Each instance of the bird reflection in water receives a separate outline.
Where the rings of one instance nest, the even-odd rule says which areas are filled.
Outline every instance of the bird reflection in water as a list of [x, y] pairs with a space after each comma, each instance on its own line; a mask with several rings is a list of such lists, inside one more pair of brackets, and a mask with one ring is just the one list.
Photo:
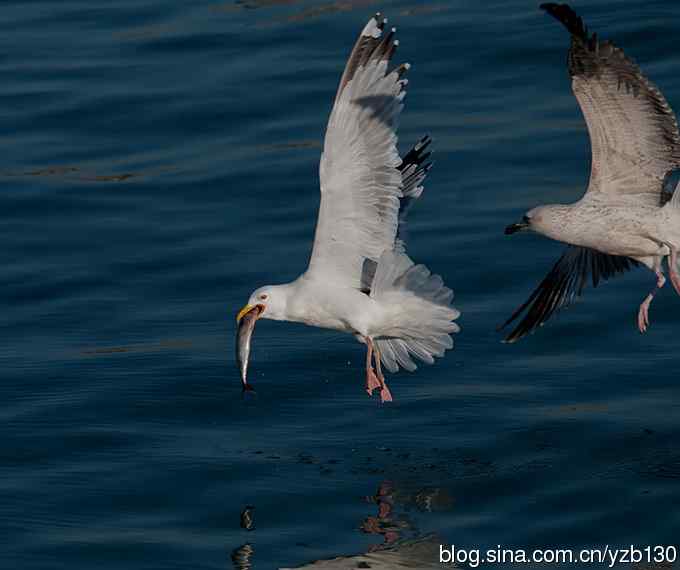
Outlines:
[[231, 559], [234, 570], [250, 570], [253, 568], [252, 559], [254, 553], [254, 549], [252, 545], [248, 543], [246, 543], [241, 546], [233, 550], [231, 554]]
[[240, 519], [240, 527], [246, 530], [250, 531], [255, 530], [254, 521], [254, 516], [253, 512], [255, 507], [249, 505], [241, 512]]
[[377, 516], [368, 516], [362, 523], [360, 527], [361, 532], [368, 534], [382, 535], [383, 539], [383, 543], [379, 545], [373, 545], [368, 551], [372, 551], [394, 543], [399, 539], [402, 531], [410, 529], [411, 525], [409, 521], [402, 517], [395, 517], [393, 513], [394, 509], [394, 485], [390, 480], [381, 482], [375, 495], [366, 497], [366, 501], [377, 505], [378, 511]]
[[[450, 509], [453, 504], [453, 499], [446, 489], [438, 487], [419, 488], [415, 490], [398, 489], [394, 482], [385, 479], [379, 484], [375, 495], [363, 499], [377, 508], [377, 514], [366, 516], [358, 527], [361, 532], [366, 534], [379, 535], [383, 541], [373, 545], [364, 553], [316, 561], [295, 567], [299, 570], [305, 569], [316, 570], [345, 570], [359, 568], [370, 568], [395, 570], [399, 568], [419, 568], [423, 570], [439, 568], [438, 559], [438, 548], [442, 540], [434, 534], [423, 535], [413, 520], [398, 511], [415, 509], [421, 512], [430, 512]], [[231, 557], [234, 570], [247, 570], [254, 567], [252, 561], [255, 548], [247, 543], [233, 551]]]

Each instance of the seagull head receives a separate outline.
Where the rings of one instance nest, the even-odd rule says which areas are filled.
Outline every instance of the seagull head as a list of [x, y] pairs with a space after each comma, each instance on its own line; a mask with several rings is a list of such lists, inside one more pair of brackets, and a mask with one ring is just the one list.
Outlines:
[[527, 212], [519, 223], [515, 223], [510, 225], [505, 228], [505, 234], [510, 235], [521, 231], [530, 230], [540, 232], [543, 224], [546, 220], [546, 218], [550, 218], [550, 206], [539, 206]]
[[240, 323], [243, 318], [252, 311], [258, 311], [257, 318], [263, 318], [277, 320], [285, 320], [287, 295], [284, 286], [265, 286], [257, 289], [252, 293], [247, 303], [239, 312], [237, 316], [237, 323]]
[[525, 230], [529, 230], [563, 242], [562, 237], [564, 226], [569, 222], [571, 206], [558, 204], [538, 206], [528, 211], [523, 217], [521, 222], [509, 225], [505, 230], [505, 234], [508, 235]]

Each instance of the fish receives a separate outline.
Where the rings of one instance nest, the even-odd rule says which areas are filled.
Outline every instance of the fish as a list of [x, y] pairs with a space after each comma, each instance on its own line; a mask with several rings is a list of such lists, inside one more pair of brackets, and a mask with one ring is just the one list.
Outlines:
[[249, 391], [254, 391], [252, 387], [247, 381], [247, 375], [251, 344], [251, 339], [255, 325], [262, 311], [261, 306], [257, 305], [240, 312], [237, 318], [238, 327], [236, 338], [236, 359], [238, 364], [244, 392]]

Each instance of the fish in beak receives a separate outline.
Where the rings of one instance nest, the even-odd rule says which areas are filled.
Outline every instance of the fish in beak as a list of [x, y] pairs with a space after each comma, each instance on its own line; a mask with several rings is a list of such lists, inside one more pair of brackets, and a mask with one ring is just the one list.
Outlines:
[[506, 227], [504, 231], [505, 235], [509, 235], [528, 229], [530, 226], [530, 221], [526, 214], [523, 218], [522, 222], [518, 223], [512, 224]]
[[256, 322], [264, 310], [264, 305], [246, 305], [238, 314], [236, 319], [238, 326], [236, 338], [236, 357], [239, 367], [243, 387], [243, 391], [253, 391], [253, 388], [247, 382], [247, 373], [249, 361], [251, 339]]

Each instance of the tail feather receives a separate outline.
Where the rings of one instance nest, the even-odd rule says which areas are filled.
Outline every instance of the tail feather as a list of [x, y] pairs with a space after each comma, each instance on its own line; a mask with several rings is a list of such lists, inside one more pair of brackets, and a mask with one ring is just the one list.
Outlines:
[[406, 370], [414, 372], [417, 368], [416, 364], [411, 360], [407, 346], [403, 340], [396, 339], [384, 339], [376, 340], [377, 345], [381, 355], [381, 359], [386, 368], [391, 372], [397, 372], [400, 366]]
[[423, 265], [415, 265], [406, 254], [400, 251], [385, 251], [379, 260], [370, 296], [383, 305], [383, 319], [380, 325], [380, 333], [374, 337], [384, 365], [390, 372], [396, 372], [400, 367], [413, 372], [416, 368], [411, 356], [430, 364], [434, 362], [434, 357], [442, 357], [446, 350], [453, 348], [453, 340], [450, 335], [459, 331], [459, 326], [454, 322], [461, 313], [451, 305], [453, 291], [445, 286], [442, 277], [433, 274]]

